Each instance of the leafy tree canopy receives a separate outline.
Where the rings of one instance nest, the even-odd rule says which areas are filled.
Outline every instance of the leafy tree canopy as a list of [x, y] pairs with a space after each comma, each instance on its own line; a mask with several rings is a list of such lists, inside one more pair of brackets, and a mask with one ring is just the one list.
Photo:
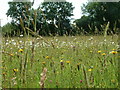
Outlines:
[[42, 4], [40, 8], [42, 9], [44, 16], [46, 19], [46, 20], [48, 23], [56, 25], [60, 31], [61, 32], [57, 31], [61, 34], [60, 35], [66, 34], [65, 33], [67, 29], [67, 33], [69, 33], [68, 28], [70, 31], [70, 26], [71, 28], [70, 23], [70, 17], [74, 15], [72, 14], [73, 12], [74, 7], [73, 7], [72, 3], [66, 2], [46, 2], [42, 3]]
[[83, 19], [83, 16], [79, 21], [78, 23], [77, 21], [77, 26], [79, 22], [79, 27], [84, 27], [85, 30], [87, 28], [85, 27], [80, 23], [83, 21], [83, 23], [86, 22], [86, 24], [94, 23], [92, 25], [94, 26], [91, 26], [94, 32], [95, 27], [97, 26], [98, 29], [101, 30], [101, 25], [104, 25], [108, 23], [109, 21], [110, 23], [110, 30], [114, 33], [115, 33], [114, 28], [114, 27], [119, 28], [120, 28], [119, 23], [120, 25], [120, 2], [88, 2], [87, 4], [83, 4], [82, 8], [83, 14], [87, 16], [89, 18], [89, 22], [87, 22], [87, 19]]

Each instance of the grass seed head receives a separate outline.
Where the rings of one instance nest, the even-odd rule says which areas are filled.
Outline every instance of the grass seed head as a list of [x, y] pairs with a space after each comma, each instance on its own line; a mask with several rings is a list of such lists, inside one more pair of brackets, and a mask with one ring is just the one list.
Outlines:
[[47, 68], [44, 68], [42, 73], [41, 74], [41, 78], [40, 83], [39, 83], [41, 88], [44, 88], [44, 83], [46, 79]]

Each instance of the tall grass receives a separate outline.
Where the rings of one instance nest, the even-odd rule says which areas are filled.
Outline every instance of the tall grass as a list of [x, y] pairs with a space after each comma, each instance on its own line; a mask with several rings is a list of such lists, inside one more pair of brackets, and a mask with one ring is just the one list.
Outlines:
[[[34, 30], [31, 30], [28, 24], [28, 27], [25, 27], [22, 19], [20, 19], [21, 26], [23, 29], [25, 33], [25, 35], [27, 35], [26, 31], [31, 34], [35, 36], [36, 37], [24, 37], [6, 38], [8, 37], [3, 38], [3, 47], [2, 54], [3, 52], [2, 61], [2, 68], [1, 66], [3, 78], [2, 81], [2, 87], [5, 88], [118, 88], [118, 63], [117, 58], [118, 52], [117, 54], [118, 43], [117, 41], [118, 37], [117, 35], [111, 36], [107, 36], [107, 32], [109, 28], [109, 21], [107, 24], [105, 28], [103, 28], [104, 30], [104, 37], [102, 36], [70, 36], [56, 37], [58, 36], [52, 37], [45, 37], [39, 36], [36, 32], [36, 22], [37, 14], [35, 10], [34, 15], [35, 20], [31, 21], [33, 22]], [[28, 21], [29, 19], [26, 18]], [[89, 28], [92, 30], [90, 27]]]
[[[23, 37], [19, 38], [20, 37], [12, 38], [3, 38], [3, 48], [2, 53], [3, 51], [2, 60], [2, 72], [3, 76], [2, 85], [3, 88], [39, 88], [43, 86], [41, 85], [40, 87], [40, 82], [42, 83], [44, 82], [44, 88], [114, 88], [118, 87], [118, 73], [118, 64], [117, 57], [118, 53], [116, 51], [118, 47], [117, 38], [119, 38], [115, 35], [113, 39], [112, 36], [106, 36], [106, 42], [104, 42], [104, 36], [78, 36], [74, 37], [68, 36], [69, 37], [64, 36], [66, 37], [43, 37], [47, 42], [47, 43], [43, 40], [39, 38], [34, 37], [34, 38], [31, 37], [27, 38]], [[41, 73], [42, 73], [44, 68], [48, 69], [47, 70], [46, 77], [46, 81], [41, 81], [42, 78]], [[19, 50], [22, 49], [21, 51]]]

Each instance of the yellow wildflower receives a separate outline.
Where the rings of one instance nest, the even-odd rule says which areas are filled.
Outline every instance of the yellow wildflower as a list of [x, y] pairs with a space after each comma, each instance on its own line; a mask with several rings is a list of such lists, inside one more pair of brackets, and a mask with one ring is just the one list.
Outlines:
[[109, 53], [116, 54], [118, 53], [116, 51], [113, 51]]
[[45, 64], [47, 62], [42, 62], [42, 64]]
[[67, 64], [71, 63], [69, 62], [71, 61], [66, 61]]
[[99, 53], [101, 53], [100, 49], [98, 52]]
[[18, 69], [13, 69], [14, 72], [18, 72]]
[[112, 49], [114, 51], [117, 49]]
[[92, 71], [92, 69], [88, 69], [88, 71]]
[[105, 53], [100, 54], [104, 56], [107, 54]]
[[19, 52], [23, 52], [23, 49], [19, 49], [18, 53]]
[[62, 62], [63, 62], [63, 60], [59, 61]]
[[50, 57], [48, 56], [44, 57], [47, 59], [50, 59]]
[[14, 56], [14, 54], [10, 54], [10, 56]]

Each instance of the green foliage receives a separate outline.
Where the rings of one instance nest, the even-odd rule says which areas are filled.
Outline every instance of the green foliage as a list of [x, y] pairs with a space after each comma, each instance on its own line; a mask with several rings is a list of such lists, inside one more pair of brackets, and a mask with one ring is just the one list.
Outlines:
[[18, 28], [15, 24], [11, 23], [8, 23], [2, 27], [2, 35], [5, 36], [13, 36], [17, 35], [16, 30], [17, 32]]
[[7, 16], [8, 16], [12, 17], [12, 23], [14, 23], [19, 29], [17, 30], [20, 30], [20, 33], [24, 34], [29, 34], [29, 32], [30, 31], [26, 30], [26, 27], [30, 29], [32, 31], [40, 35], [46, 36], [53, 35], [61, 35], [61, 36], [65, 34], [68, 35], [85, 34], [103, 34], [106, 26], [109, 21], [110, 23], [110, 24], [106, 33], [107, 34], [112, 34], [117, 33], [120, 27], [119, 25], [120, 23], [120, 11], [119, 13], [120, 7], [120, 2], [116, 3], [97, 2], [90, 2], [85, 5], [86, 4], [83, 4], [82, 9], [84, 15], [79, 19], [75, 20], [74, 23], [76, 23], [76, 26], [72, 26], [70, 23], [70, 22], [74, 7], [73, 7], [72, 3], [66, 2], [43, 2], [37, 9], [33, 9], [32, 6], [34, 2], [33, 0], [33, 3], [29, 2], [23, 3], [22, 1], [21, 3], [15, 2], [9, 2], [9, 5], [10, 7], [7, 13], [6, 12]]
[[[2, 55], [2, 62], [1, 60], [2, 65], [1, 70], [2, 68], [2, 88], [41, 88], [40, 82], [42, 78], [41, 76], [45, 74], [41, 73], [43, 72], [43, 68], [47, 68], [46, 79], [45, 81], [44, 79], [44, 88], [92, 88], [90, 89], [97, 88], [117, 88], [119, 87], [118, 74], [119, 70], [118, 69], [119, 64], [118, 63], [118, 53], [116, 52], [117, 46], [117, 40], [118, 36], [114, 35], [112, 39], [111, 35], [106, 37], [106, 42], [104, 42], [104, 37], [102, 36], [83, 36], [75, 37], [77, 36], [72, 37], [68, 36], [69, 37], [46, 37], [44, 38], [48, 40], [48, 43], [47, 43], [39, 38], [20, 37], [12, 38], [3, 38]], [[52, 43], [53, 45], [50, 44]], [[54, 49], [53, 47], [54, 44]]]
[[91, 18], [88, 16], [83, 15], [81, 18], [82, 19], [78, 19], [73, 22], [77, 24], [76, 25], [81, 29], [81, 33], [82, 31], [85, 35], [86, 34], [89, 32], [89, 33], [94, 31], [93, 30], [94, 26], [92, 29], [92, 31], [90, 31], [90, 27], [88, 26], [92, 26], [92, 22], [93, 22]]
[[20, 3], [16, 2], [12, 3], [14, 2], [10, 2], [8, 3], [10, 7], [7, 13], [6, 12], [7, 16], [13, 17], [11, 18], [13, 19], [12, 22], [14, 23], [20, 28], [21, 32], [26, 33], [28, 33], [25, 28], [26, 27], [30, 28], [33, 31], [38, 33], [36, 34], [45, 35], [52, 35], [50, 34], [54, 35], [59, 34], [59, 35], [68, 34], [69, 36], [71, 28], [70, 23], [70, 17], [74, 14], [72, 14], [74, 7], [73, 8], [72, 3], [66, 2], [44, 2], [37, 8], [39, 9], [34, 9], [30, 7], [34, 4], [29, 2], [24, 3], [22, 2]]
[[[99, 31], [104, 31], [102, 27], [101, 28], [101, 24], [103, 26], [107, 25], [108, 22], [110, 22], [108, 33], [116, 33], [116, 29], [119, 28], [120, 28], [119, 23], [120, 25], [119, 19], [120, 21], [120, 2], [113, 2], [115, 3], [111, 2], [113, 3], [109, 2], [88, 2], [85, 6], [85, 3], [82, 7], [83, 14], [88, 15], [86, 16], [82, 16], [81, 19], [77, 20], [76, 21], [76, 25], [77, 23], [78, 27], [81, 27], [85, 29], [86, 32], [87, 30], [87, 32], [93, 30], [92, 32], [96, 31], [95, 30], [95, 27], [97, 27]], [[88, 26], [89, 24], [92, 29], [90, 29], [88, 30]], [[86, 27], [85, 25], [86, 22]]]
[[27, 22], [26, 19], [27, 18], [29, 17], [30, 13], [30, 9], [32, 5], [32, 3], [28, 2], [8, 2], [10, 8], [9, 9], [6, 14], [8, 14], [6, 15], [10, 17], [14, 20], [12, 21], [16, 23], [16, 24], [20, 24], [20, 18], [21, 18]]
[[[36, 9], [31, 9], [30, 13], [31, 12], [32, 13], [31, 16], [32, 20], [30, 21], [31, 25], [30, 24], [30, 29], [35, 31], [35, 32], [37, 32], [37, 34], [45, 36], [52, 35], [62, 35], [68, 33], [69, 35], [71, 27], [70, 24], [70, 17], [73, 15], [71, 14], [74, 8], [73, 8], [71, 3], [65, 2], [44, 2], [35, 10]], [[35, 30], [34, 28], [35, 28], [36, 25], [36, 31]], [[36, 12], [36, 16], [35, 14]]]
[[[31, 2], [8, 2], [9, 6], [9, 8], [6, 14], [8, 16], [12, 18], [12, 23], [13, 23], [19, 27], [20, 29], [19, 28], [20, 32], [23, 32], [24, 28], [22, 28], [26, 26], [29, 27], [29, 21], [31, 12], [30, 14], [30, 12], [32, 4]], [[25, 34], [25, 31], [24, 32]]]
[[48, 31], [52, 34], [60, 34], [58, 35], [68, 34], [69, 36], [71, 27], [70, 24], [70, 17], [74, 14], [72, 14], [74, 7], [73, 8], [72, 3], [66, 2], [45, 2], [43, 3], [42, 4], [40, 8], [42, 9], [43, 13], [43, 14], [45, 17], [46, 21], [49, 25], [50, 26], [49, 28], [50, 30]]

